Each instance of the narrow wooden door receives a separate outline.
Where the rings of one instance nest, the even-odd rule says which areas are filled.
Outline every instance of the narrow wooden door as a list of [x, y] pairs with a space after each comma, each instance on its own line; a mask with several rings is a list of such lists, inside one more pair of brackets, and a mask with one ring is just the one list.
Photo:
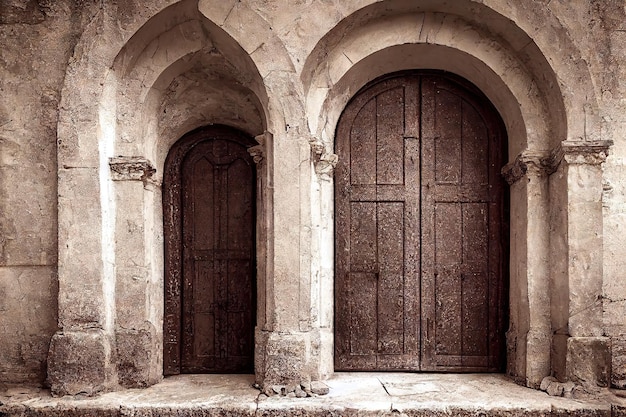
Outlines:
[[500, 175], [504, 132], [493, 108], [480, 93], [456, 78], [434, 73], [418, 73], [389, 78], [365, 88], [349, 103], [339, 123], [335, 149], [339, 157], [335, 179], [336, 215], [335, 364], [336, 370], [416, 370], [495, 371], [502, 368], [505, 274], [503, 264], [503, 190]]
[[[174, 329], [166, 329], [166, 337], [174, 335], [177, 344], [165, 359], [166, 364], [183, 373], [222, 373], [251, 372], [253, 367], [253, 339], [255, 320], [255, 216], [254, 212], [255, 168], [247, 149], [248, 139], [234, 130], [213, 128], [201, 132], [182, 142], [182, 150], [173, 153], [180, 156], [179, 167], [171, 173], [178, 198], [173, 201], [174, 206], [168, 211], [170, 218], [179, 216], [180, 233], [175, 234], [179, 240], [174, 241], [166, 235], [166, 249], [173, 249], [180, 257], [179, 265], [169, 268], [171, 282], [166, 285], [166, 326], [169, 318]], [[171, 254], [165, 254], [170, 261]]]

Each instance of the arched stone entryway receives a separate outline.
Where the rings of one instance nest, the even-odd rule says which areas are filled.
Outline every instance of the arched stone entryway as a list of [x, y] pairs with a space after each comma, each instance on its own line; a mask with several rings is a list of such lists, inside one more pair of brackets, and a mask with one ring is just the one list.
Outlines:
[[[48, 359], [50, 383], [56, 393], [92, 393], [121, 386], [145, 386], [162, 378], [163, 265], [161, 183], [165, 158], [174, 142], [196, 127], [219, 123], [239, 128], [262, 145], [254, 150], [258, 164], [258, 271], [257, 382], [270, 386], [326, 378], [333, 373], [333, 189], [334, 146], [337, 121], [350, 98], [365, 85], [379, 76], [401, 70], [430, 68], [449, 71], [470, 80], [490, 99], [503, 119], [508, 135], [508, 163], [505, 173], [511, 189], [510, 317], [507, 338], [507, 372], [524, 384], [535, 386], [551, 372], [561, 377], [567, 369], [584, 368], [585, 355], [574, 355], [578, 346], [607, 345], [602, 336], [602, 273], [601, 168], [609, 143], [600, 140], [595, 89], [579, 53], [548, 8], [530, 8], [493, 1], [415, 2], [400, 0], [345, 2], [339, 9], [319, 8], [325, 19], [299, 29], [282, 19], [274, 26], [245, 1], [154, 0], [128, 19], [120, 2], [104, 2], [82, 36], [66, 74], [58, 126], [59, 252], [59, 330], [53, 339]], [[537, 33], [533, 22], [549, 22]]]
[[[307, 60], [302, 77], [307, 95], [308, 120], [313, 132], [318, 176], [312, 200], [313, 212], [333, 204], [332, 168], [338, 159], [335, 153], [337, 123], [348, 101], [365, 85], [380, 76], [402, 70], [435, 69], [452, 72], [472, 82], [487, 96], [503, 119], [508, 137], [508, 163], [501, 172], [510, 186], [510, 314], [506, 333], [507, 373], [524, 385], [537, 387], [545, 376], [554, 374], [563, 380], [580, 365], [583, 356], [573, 353], [596, 341], [606, 352], [607, 342], [599, 332], [602, 315], [597, 308], [586, 310], [585, 330], [577, 304], [598, 305], [589, 294], [601, 297], [601, 244], [590, 247], [584, 259], [594, 259], [593, 266], [575, 261], [571, 249], [587, 251], [576, 243], [576, 235], [585, 240], [590, 235], [574, 225], [578, 222], [587, 224], [591, 220], [575, 207], [590, 209], [597, 219], [601, 211], [595, 196], [601, 191], [601, 166], [611, 142], [595, 141], [599, 134], [597, 117], [586, 128], [578, 122], [589, 116], [584, 109], [596, 106], [593, 97], [588, 104], [573, 105], [581, 96], [567, 94], [559, 89], [559, 72], [574, 70], [588, 92], [592, 89], [588, 75], [580, 67], [551, 65], [544, 54], [551, 49], [544, 44], [538, 46], [524, 30], [489, 6], [468, 1], [449, 6], [439, 4], [411, 5], [400, 0], [372, 4], [359, 9], [335, 26], [316, 46]], [[327, 374], [332, 372], [333, 322], [334, 310], [320, 302], [322, 342], [320, 369]], [[330, 255], [321, 250], [319, 300], [332, 299], [335, 278]], [[313, 235], [313, 246], [322, 248], [334, 242], [333, 218], [321, 215], [319, 233]], [[568, 184], [577, 174], [593, 180], [585, 183], [585, 191], [572, 189]], [[596, 231], [594, 236], [601, 236], [602, 222], [592, 221], [587, 227]], [[510, 46], [525, 43], [522, 51]], [[500, 22], [493, 29], [490, 22]]]

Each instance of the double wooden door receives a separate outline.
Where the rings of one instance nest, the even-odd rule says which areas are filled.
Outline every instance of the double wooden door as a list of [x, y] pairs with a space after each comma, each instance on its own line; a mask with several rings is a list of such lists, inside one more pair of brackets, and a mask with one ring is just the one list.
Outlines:
[[251, 372], [253, 368], [255, 305], [255, 166], [246, 149], [254, 143], [240, 132], [224, 127], [211, 127], [193, 133], [180, 140], [171, 151], [166, 164], [164, 200], [166, 255], [165, 354], [165, 374], [215, 372], [220, 373]]
[[483, 95], [463, 80], [439, 73], [411, 73], [385, 79], [366, 87], [347, 106], [338, 125], [335, 150], [340, 159], [335, 171], [336, 239], [335, 306], [335, 370], [499, 371], [503, 366], [506, 275], [503, 183], [499, 173], [503, 159], [504, 130], [496, 112]]

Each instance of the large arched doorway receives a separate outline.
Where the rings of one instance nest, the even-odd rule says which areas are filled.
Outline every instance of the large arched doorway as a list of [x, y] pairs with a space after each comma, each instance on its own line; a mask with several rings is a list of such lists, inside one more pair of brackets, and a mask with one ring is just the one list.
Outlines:
[[166, 275], [165, 279], [164, 374], [191, 373], [232, 373], [253, 371], [255, 314], [256, 310], [255, 199], [256, 169], [247, 149], [257, 143], [240, 131], [222, 126], [213, 126], [198, 130], [186, 135], [173, 146], [166, 161], [164, 177], [164, 226]]
[[372, 83], [360, 91], [347, 106], [339, 121], [336, 138], [336, 152], [340, 158], [335, 173], [336, 244], [335, 285], [335, 370], [501, 371], [504, 367], [507, 277], [507, 246], [505, 188], [500, 173], [505, 155], [506, 133], [498, 114], [482, 93], [467, 81], [447, 73], [422, 71], [387, 76]]

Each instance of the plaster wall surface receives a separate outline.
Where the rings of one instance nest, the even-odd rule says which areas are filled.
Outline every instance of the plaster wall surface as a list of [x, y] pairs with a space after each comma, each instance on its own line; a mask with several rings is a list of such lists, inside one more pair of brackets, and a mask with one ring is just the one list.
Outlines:
[[0, 7], [0, 128], [0, 382], [41, 384], [46, 376], [46, 360], [50, 338], [57, 329], [57, 181], [56, 132], [59, 103], [66, 70], [74, 46], [82, 29], [82, 12], [73, 2], [1, 1]]
[[[593, 346], [611, 347], [611, 385], [626, 387], [626, 297], [624, 228], [626, 217], [626, 6], [619, 0], [581, 2], [514, 0], [459, 1], [445, 7], [438, 1], [303, 0], [147, 1], [0, 1], [0, 312], [0, 382], [43, 384], [51, 335], [80, 344], [80, 332], [104, 332], [97, 345], [104, 364], [118, 352], [127, 366], [117, 368], [121, 385], [132, 385], [135, 377], [148, 384], [158, 380], [162, 349], [162, 211], [160, 207], [160, 185], [165, 157], [171, 145], [186, 132], [209, 123], [229, 124], [253, 136], [268, 135], [260, 172], [268, 172], [260, 186], [264, 191], [263, 272], [257, 335], [261, 377], [280, 382], [301, 378], [324, 379], [332, 373], [333, 277], [332, 156], [335, 124], [349, 98], [367, 82], [390, 71], [414, 68], [444, 68], [469, 78], [483, 90], [501, 112], [509, 134], [509, 162], [535, 155], [547, 158], [561, 142], [613, 141], [607, 162], [590, 167], [563, 166], [553, 173], [526, 174], [511, 189], [511, 326], [508, 339], [508, 372], [525, 384], [536, 386], [549, 373], [567, 379], [566, 369]], [[150, 184], [135, 179], [112, 182], [108, 168], [109, 156], [144, 157], [156, 171]], [[108, 370], [99, 373], [108, 389], [119, 382]], [[566, 344], [568, 336], [597, 339]]]

